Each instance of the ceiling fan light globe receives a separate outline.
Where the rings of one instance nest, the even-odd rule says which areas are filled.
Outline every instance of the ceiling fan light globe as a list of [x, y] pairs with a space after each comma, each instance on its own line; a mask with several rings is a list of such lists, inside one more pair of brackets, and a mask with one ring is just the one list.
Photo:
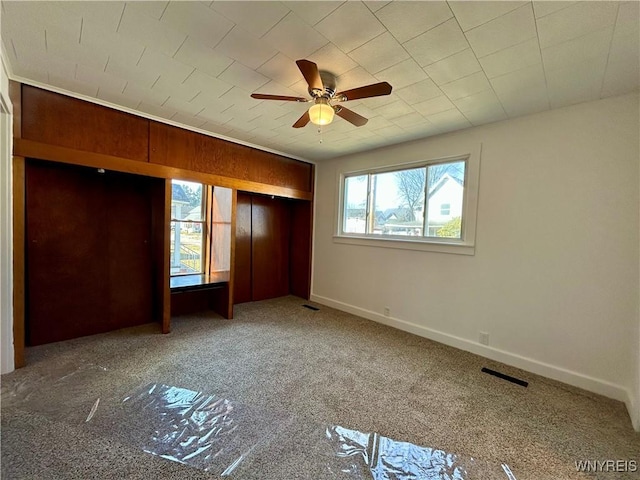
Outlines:
[[310, 107], [309, 112], [309, 117], [311, 122], [317, 125], [326, 125], [331, 123], [334, 117], [334, 112], [333, 108], [329, 105], [325, 103], [317, 103]]

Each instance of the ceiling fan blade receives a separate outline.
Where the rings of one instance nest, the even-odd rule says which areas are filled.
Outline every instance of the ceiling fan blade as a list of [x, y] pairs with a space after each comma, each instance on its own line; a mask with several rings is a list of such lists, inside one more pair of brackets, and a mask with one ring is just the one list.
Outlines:
[[308, 111], [307, 111], [292, 125], [294, 129], [295, 128], [300, 128], [305, 126], [309, 123], [310, 119]]
[[392, 92], [392, 87], [389, 83], [385, 82], [378, 83], [352, 89], [337, 93], [335, 96], [335, 100], [340, 101], [346, 101], [365, 98], [388, 95]]
[[296, 97], [288, 96], [274, 95], [266, 94], [255, 93], [251, 94], [251, 98], [266, 100], [292, 101], [301, 102], [308, 102], [309, 100], [303, 97]]
[[308, 60], [303, 59], [295, 61], [297, 65], [308, 84], [310, 90], [315, 90], [324, 91], [324, 86], [316, 63], [310, 61]]
[[336, 115], [337, 115], [351, 123], [357, 127], [365, 125], [368, 121], [368, 119], [358, 114], [353, 111], [341, 106], [334, 107]]

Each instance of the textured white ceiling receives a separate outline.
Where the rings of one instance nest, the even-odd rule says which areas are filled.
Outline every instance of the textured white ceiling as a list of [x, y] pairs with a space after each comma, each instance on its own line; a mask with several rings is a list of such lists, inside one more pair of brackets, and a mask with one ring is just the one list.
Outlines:
[[[14, 79], [56, 88], [171, 121], [195, 129], [311, 160], [323, 159], [637, 90], [640, 85], [640, 2], [392, 1], [304, 2], [239, 1], [159, 2], [43, 2], [1, 1], [1, 29], [5, 53]], [[294, 62], [305, 57], [338, 76], [338, 91], [387, 80], [395, 88], [390, 96], [353, 101], [344, 105], [369, 119], [368, 124], [360, 128], [338, 118], [320, 133], [312, 123], [301, 129], [290, 128], [309, 104], [251, 100], [251, 92], [307, 96], [307, 86]]]

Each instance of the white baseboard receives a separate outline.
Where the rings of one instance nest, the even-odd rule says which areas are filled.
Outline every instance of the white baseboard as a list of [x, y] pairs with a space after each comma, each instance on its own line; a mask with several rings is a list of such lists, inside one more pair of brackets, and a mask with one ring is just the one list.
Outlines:
[[631, 392], [625, 388], [607, 381], [595, 378], [536, 360], [487, 346], [459, 337], [399, 319], [391, 317], [387, 317], [372, 311], [325, 297], [313, 294], [310, 299], [317, 303], [405, 331], [466, 351], [536, 374], [596, 393], [625, 403], [632, 420], [635, 430], [640, 431], [640, 417]]

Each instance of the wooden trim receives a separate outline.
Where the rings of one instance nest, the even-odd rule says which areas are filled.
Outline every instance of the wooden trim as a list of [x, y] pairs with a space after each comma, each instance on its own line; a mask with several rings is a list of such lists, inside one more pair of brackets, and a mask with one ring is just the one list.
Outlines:
[[205, 274], [211, 274], [213, 270], [212, 250], [213, 234], [212, 207], [213, 209], [213, 186], [209, 185], [203, 185], [203, 193], [204, 195], [206, 190], [204, 218], [205, 220], [205, 240], [204, 238], [205, 246], [205, 253], [203, 269]]
[[22, 138], [22, 88], [21, 90], [22, 85], [18, 82], [9, 80], [9, 95], [12, 105], [13, 127], [13, 138]]
[[229, 287], [228, 290], [228, 306], [227, 319], [233, 319], [234, 295], [235, 267], [236, 228], [237, 198], [238, 190], [234, 189], [232, 192], [232, 201], [231, 224], [231, 234], [230, 257]]
[[14, 355], [15, 368], [19, 368], [25, 366], [25, 310], [26, 306], [25, 289], [25, 275], [26, 269], [25, 244], [25, 158], [14, 155], [13, 160], [13, 321]]
[[164, 191], [164, 226], [165, 232], [163, 246], [162, 293], [161, 291], [162, 310], [162, 334], [168, 334], [171, 330], [171, 306], [170, 283], [170, 231], [171, 209], [172, 183], [170, 179], [166, 179]]
[[305, 191], [282, 187], [206, 173], [202, 173], [150, 163], [135, 161], [118, 157], [51, 145], [19, 138], [14, 138], [14, 154], [24, 157], [90, 167], [148, 176], [171, 179], [178, 179], [219, 186], [251, 192], [303, 200], [311, 200], [314, 193]]

